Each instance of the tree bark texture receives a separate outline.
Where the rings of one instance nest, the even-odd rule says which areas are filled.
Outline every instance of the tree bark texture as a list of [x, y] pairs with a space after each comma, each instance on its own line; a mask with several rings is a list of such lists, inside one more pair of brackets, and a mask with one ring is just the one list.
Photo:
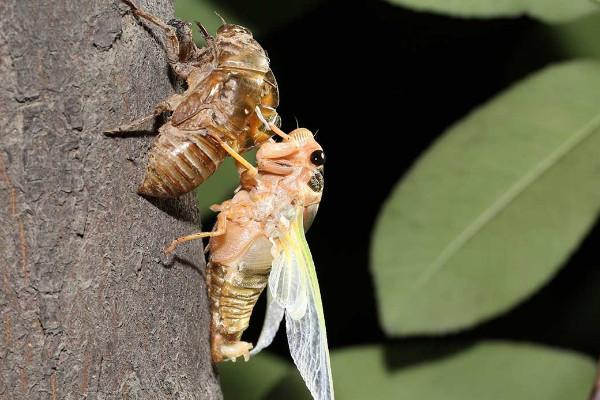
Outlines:
[[[209, 307], [204, 279], [205, 267], [201, 240], [179, 246], [171, 257], [160, 252], [176, 237], [200, 230], [195, 195], [173, 200], [148, 200], [135, 194], [144, 174], [147, 153], [155, 137], [147, 134], [108, 138], [100, 132], [150, 113], [154, 105], [174, 92], [176, 84], [163, 52], [163, 32], [136, 20], [128, 11], [128, 7], [117, 0], [3, 0], [0, 9], [0, 399], [218, 399], [222, 397], [209, 350]], [[162, 0], [138, 0], [140, 7], [167, 20], [173, 15], [173, 3]]]

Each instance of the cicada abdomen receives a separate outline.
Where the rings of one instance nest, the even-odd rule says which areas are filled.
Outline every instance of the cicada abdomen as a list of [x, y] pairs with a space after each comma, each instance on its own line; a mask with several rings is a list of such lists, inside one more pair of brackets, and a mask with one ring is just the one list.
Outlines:
[[[241, 336], [248, 326], [253, 309], [260, 295], [267, 284], [271, 268], [272, 257], [270, 253], [271, 245], [262, 230], [257, 230], [248, 248], [233, 258], [222, 260], [217, 256], [212, 258], [207, 265], [207, 281], [208, 295], [211, 305], [211, 335], [213, 360], [217, 362], [242, 356], [247, 360], [252, 345], [241, 340]], [[212, 246], [213, 250], [222, 242], [215, 240]], [[230, 236], [237, 228], [228, 229]]]
[[[165, 30], [167, 37], [165, 48], [169, 62], [175, 72], [187, 82], [188, 88], [184, 93], [175, 95], [156, 106], [153, 117], [168, 111], [172, 112], [167, 122], [159, 128], [159, 134], [149, 154], [145, 178], [138, 190], [139, 194], [161, 197], [177, 197], [194, 189], [212, 175], [229, 153], [241, 161], [240, 154], [262, 143], [273, 135], [261, 121], [256, 111], [260, 112], [268, 122], [279, 126], [279, 118], [275, 110], [279, 102], [277, 82], [269, 66], [269, 59], [261, 46], [253, 37], [249, 30], [241, 26], [223, 23], [214, 38], [199, 24], [207, 43], [207, 47], [199, 48], [194, 44], [189, 24], [175, 19], [167, 24], [158, 18], [142, 11], [130, 0], [122, 0], [131, 7], [136, 15], [157, 25]], [[132, 123], [108, 132], [120, 132], [132, 129]], [[148, 116], [137, 121], [146, 122]]]

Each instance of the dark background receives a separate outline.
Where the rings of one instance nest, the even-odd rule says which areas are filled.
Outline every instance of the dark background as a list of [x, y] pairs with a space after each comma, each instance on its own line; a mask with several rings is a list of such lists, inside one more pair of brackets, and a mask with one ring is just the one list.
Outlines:
[[[423, 337], [404, 339], [387, 339], [379, 327], [373, 284], [369, 268], [369, 253], [373, 228], [382, 204], [394, 186], [417, 158], [452, 124], [514, 82], [551, 63], [568, 59], [567, 52], [556, 39], [553, 28], [526, 17], [482, 20], [454, 18], [412, 11], [383, 2], [325, 2], [257, 37], [268, 53], [280, 88], [281, 101], [278, 111], [282, 117], [284, 131], [290, 131], [298, 125], [318, 132], [317, 139], [327, 154], [324, 197], [317, 217], [307, 236], [316, 263], [325, 312], [330, 348], [397, 340], [428, 343], [482, 339], [515, 339], [577, 350], [596, 357], [599, 351], [600, 321], [598, 310], [600, 299], [595, 288], [600, 287], [597, 250], [600, 230], [597, 225], [570, 260], [546, 287], [514, 309], [471, 330], [441, 338]], [[245, 338], [254, 341], [259, 335], [265, 301], [262, 297]], [[287, 339], [280, 333], [270, 350], [288, 358]], [[230, 0], [221, 4], [234, 15], [246, 12], [247, 3]], [[258, 23], [278, 14], [275, 9], [272, 14], [250, 14]], [[262, 0], [255, 9], [269, 9]], [[204, 226], [212, 226], [212, 220], [204, 220]]]

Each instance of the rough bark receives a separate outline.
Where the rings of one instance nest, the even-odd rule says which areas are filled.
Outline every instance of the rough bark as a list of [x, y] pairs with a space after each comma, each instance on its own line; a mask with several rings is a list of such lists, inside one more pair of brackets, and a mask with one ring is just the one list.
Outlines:
[[[175, 91], [162, 46], [163, 33], [138, 22], [118, 0], [4, 0], [0, 7], [0, 399], [218, 399], [222, 396], [210, 354], [208, 304], [204, 279], [205, 267], [201, 241], [190, 242], [176, 249], [176, 256], [165, 256], [161, 252], [175, 237], [200, 230], [194, 194], [176, 200], [150, 201], [135, 194], [143, 175], [147, 152], [155, 138], [150, 135], [136, 135], [107, 139], [101, 131], [144, 115], [159, 101]], [[172, 3], [158, 0], [139, 0], [139, 6], [168, 20], [173, 16]]]

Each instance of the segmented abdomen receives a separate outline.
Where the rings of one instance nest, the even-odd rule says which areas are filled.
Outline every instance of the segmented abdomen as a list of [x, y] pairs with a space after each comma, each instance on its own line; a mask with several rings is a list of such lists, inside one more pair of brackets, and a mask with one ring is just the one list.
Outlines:
[[264, 113], [267, 121], [279, 124], [279, 117], [274, 110], [278, 103], [277, 85], [270, 70], [265, 81], [262, 73], [241, 70], [239, 71], [217, 71], [212, 73], [201, 88], [197, 88], [182, 101], [173, 113], [170, 121], [161, 127], [159, 134], [149, 154], [146, 175], [137, 193], [150, 196], [171, 198], [180, 196], [193, 190], [210, 177], [223, 161], [227, 154], [214, 138], [207, 135], [211, 133], [217, 136], [237, 152], [242, 152], [265, 141], [272, 135], [255, 114], [255, 105], [266, 106]]
[[227, 154], [215, 140], [206, 134], [210, 128], [204, 129], [196, 133], [183, 132], [169, 124], [163, 126], [149, 154], [145, 178], [138, 190], [139, 194], [148, 195], [156, 197], [170, 198], [180, 196], [193, 190], [210, 177], [223, 161]]
[[[253, 309], [260, 295], [268, 282], [270, 266], [264, 268], [248, 269], [244, 271], [215, 262], [209, 262], [207, 266], [207, 278], [208, 294], [211, 304], [211, 337], [220, 336], [226, 343], [232, 343], [240, 341], [242, 334], [248, 326]], [[221, 360], [218, 347], [213, 346], [213, 357], [217, 362]]]

